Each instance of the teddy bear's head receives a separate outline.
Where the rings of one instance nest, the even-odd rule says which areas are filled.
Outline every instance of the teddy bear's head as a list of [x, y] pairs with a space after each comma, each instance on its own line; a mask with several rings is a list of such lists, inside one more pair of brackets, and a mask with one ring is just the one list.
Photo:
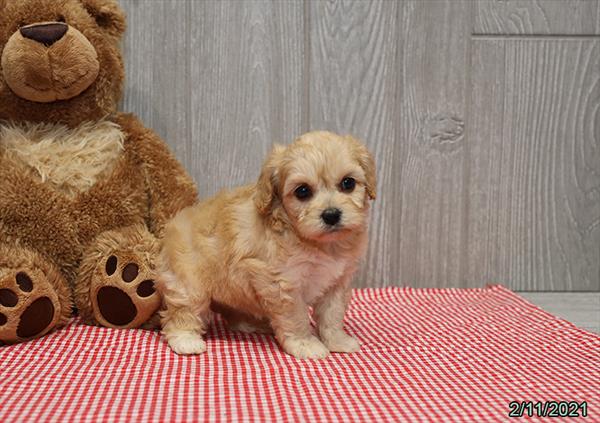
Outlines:
[[114, 112], [122, 93], [124, 74], [119, 42], [125, 28], [125, 17], [115, 0], [0, 0], [0, 120], [43, 122], [61, 122], [73, 127], [85, 121], [96, 120]]

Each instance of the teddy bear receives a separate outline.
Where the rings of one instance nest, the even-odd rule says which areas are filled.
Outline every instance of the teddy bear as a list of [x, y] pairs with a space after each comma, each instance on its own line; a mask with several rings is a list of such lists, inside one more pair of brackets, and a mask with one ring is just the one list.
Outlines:
[[75, 308], [85, 323], [117, 328], [151, 327], [156, 325], [161, 299], [154, 286], [155, 262], [160, 249], [159, 240], [166, 222], [181, 209], [198, 201], [195, 184], [161, 139], [134, 116], [116, 111], [123, 90], [124, 70], [119, 43], [125, 29], [125, 15], [115, 0], [0, 0], [0, 342], [15, 343], [39, 337], [65, 324]]

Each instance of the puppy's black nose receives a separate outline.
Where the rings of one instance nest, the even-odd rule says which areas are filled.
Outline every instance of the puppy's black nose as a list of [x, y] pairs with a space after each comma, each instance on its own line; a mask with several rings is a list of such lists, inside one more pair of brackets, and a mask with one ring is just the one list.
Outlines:
[[340, 210], [336, 208], [329, 208], [325, 210], [324, 210], [321, 215], [322, 220], [328, 225], [332, 226], [337, 224], [340, 220], [342, 214], [341, 210]]
[[36, 41], [49, 47], [64, 36], [68, 29], [68, 25], [61, 22], [57, 22], [53, 23], [48, 23], [32, 25], [21, 28], [20, 31], [23, 37]]

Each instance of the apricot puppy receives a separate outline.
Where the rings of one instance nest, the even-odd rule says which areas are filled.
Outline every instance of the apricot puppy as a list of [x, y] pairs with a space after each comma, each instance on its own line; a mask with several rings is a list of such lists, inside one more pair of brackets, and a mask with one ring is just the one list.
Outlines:
[[[343, 319], [350, 295], [350, 281], [367, 246], [367, 225], [370, 199], [374, 199], [376, 182], [374, 160], [366, 147], [351, 137], [321, 131], [304, 134], [288, 147], [276, 146], [264, 164], [257, 183], [222, 193], [197, 205], [184, 209], [167, 225], [163, 241], [161, 276], [157, 284], [163, 294], [166, 308], [162, 313], [162, 330], [170, 347], [178, 354], [199, 354], [207, 349], [202, 337], [209, 322], [211, 309], [222, 314], [231, 328], [244, 331], [273, 331], [279, 343], [286, 352], [298, 358], [324, 359], [330, 352], [353, 352], [359, 350], [359, 343], [343, 331]], [[308, 311], [313, 305], [318, 337], [312, 335]]]

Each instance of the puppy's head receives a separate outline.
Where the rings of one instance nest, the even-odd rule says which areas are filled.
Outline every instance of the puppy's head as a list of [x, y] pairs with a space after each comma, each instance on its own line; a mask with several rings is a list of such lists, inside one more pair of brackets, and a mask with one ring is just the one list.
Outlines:
[[288, 147], [276, 146], [265, 163], [258, 181], [254, 200], [258, 211], [264, 215], [271, 215], [278, 221], [283, 221], [293, 226], [301, 237], [315, 241], [327, 242], [342, 239], [354, 231], [366, 228], [370, 200], [376, 197], [376, 177], [373, 157], [364, 145], [350, 136], [340, 136], [326, 131], [317, 131], [305, 134]]

